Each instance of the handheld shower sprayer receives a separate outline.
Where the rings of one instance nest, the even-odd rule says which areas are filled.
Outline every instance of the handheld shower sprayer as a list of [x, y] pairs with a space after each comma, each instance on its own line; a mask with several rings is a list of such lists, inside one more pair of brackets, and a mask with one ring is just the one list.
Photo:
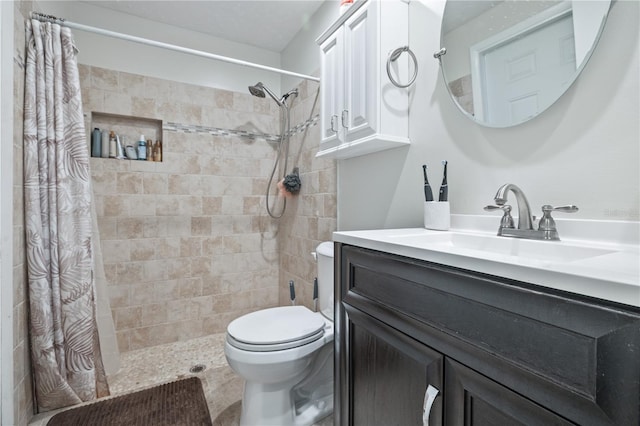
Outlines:
[[293, 89], [286, 93], [282, 96], [281, 101], [284, 102], [291, 96], [297, 97], [298, 95], [298, 91], [297, 89]]
[[268, 215], [275, 219], [281, 218], [285, 211], [286, 207], [286, 199], [283, 199], [281, 211], [277, 214], [273, 213], [269, 202], [270, 192], [278, 166], [279, 162], [283, 160], [283, 167], [279, 167], [285, 174], [281, 180], [277, 180], [276, 187], [280, 190], [281, 185], [284, 190], [278, 191], [284, 195], [290, 195], [297, 194], [300, 189], [300, 180], [297, 167], [292, 174], [286, 176], [287, 165], [289, 153], [290, 129], [290, 109], [287, 101], [290, 97], [294, 97], [298, 96], [298, 90], [294, 89], [284, 94], [279, 98], [266, 86], [261, 81], [252, 86], [247, 86], [251, 95], [261, 98], [265, 98], [267, 93], [280, 107], [281, 126], [280, 139], [272, 172], [267, 185], [266, 196], [266, 207]]

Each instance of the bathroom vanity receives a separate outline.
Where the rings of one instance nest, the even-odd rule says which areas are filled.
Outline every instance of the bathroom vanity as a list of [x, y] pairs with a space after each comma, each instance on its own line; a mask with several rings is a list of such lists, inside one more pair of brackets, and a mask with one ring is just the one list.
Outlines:
[[[475, 259], [470, 248], [424, 243], [421, 248], [417, 242], [444, 238], [453, 242], [452, 233], [421, 230], [384, 230], [379, 238], [374, 231], [335, 232], [336, 273], [335, 424], [346, 425], [571, 425], [640, 425], [640, 301], [635, 263], [618, 275], [611, 273], [613, 291], [603, 288], [604, 279], [577, 273], [570, 272], [571, 263], [597, 264], [595, 258], [608, 256], [615, 266], [617, 256], [637, 258], [637, 251], [590, 252], [557, 262], [547, 259], [522, 260], [503, 253], [494, 256], [489, 248]], [[490, 235], [487, 240], [497, 239], [522, 248], [521, 242]], [[582, 281], [586, 286], [586, 295], [574, 291]], [[539, 241], [553, 251], [563, 245]], [[434, 399], [425, 393], [428, 388], [439, 391]], [[632, 304], [615, 300], [620, 296]]]

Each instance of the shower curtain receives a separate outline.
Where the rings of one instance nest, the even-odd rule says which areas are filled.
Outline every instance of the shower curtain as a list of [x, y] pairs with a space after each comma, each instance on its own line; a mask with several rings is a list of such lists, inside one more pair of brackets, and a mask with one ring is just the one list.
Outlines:
[[26, 61], [24, 123], [24, 178], [25, 222], [29, 308], [29, 330], [31, 346], [31, 361], [37, 407], [40, 412], [91, 400], [109, 394], [102, 361], [96, 323], [96, 302], [92, 250], [91, 193], [88, 149], [86, 140], [75, 45], [70, 30], [55, 24], [29, 20], [26, 26]]

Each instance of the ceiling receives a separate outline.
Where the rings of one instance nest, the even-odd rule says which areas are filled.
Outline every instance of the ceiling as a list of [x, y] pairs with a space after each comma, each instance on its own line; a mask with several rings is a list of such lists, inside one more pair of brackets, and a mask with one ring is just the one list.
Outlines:
[[217, 37], [254, 46], [276, 52], [280, 52], [284, 49], [325, 0], [237, 0], [193, 1], [189, 0], [173, 1], [156, 1], [114, 0], [116, 1], [90, 1], [91, 4], [154, 21], [208, 34]]
[[446, 19], [443, 19], [442, 28], [442, 33], [445, 34], [461, 26], [470, 20], [476, 17], [499, 4], [505, 0], [486, 1], [470, 0], [459, 0], [454, 2], [449, 2], [445, 7], [445, 12]]

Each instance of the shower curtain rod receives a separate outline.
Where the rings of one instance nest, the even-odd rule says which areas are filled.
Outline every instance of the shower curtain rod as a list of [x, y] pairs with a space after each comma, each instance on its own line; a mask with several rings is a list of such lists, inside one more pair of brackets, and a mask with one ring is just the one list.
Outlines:
[[57, 17], [36, 12], [31, 12], [31, 18], [36, 19], [40, 21], [53, 23], [73, 29], [77, 29], [82, 31], [95, 33], [109, 37], [125, 40], [193, 55], [221, 61], [243, 66], [250, 67], [272, 72], [319, 82], [320, 78], [259, 64], [206, 52], [144, 38], [116, 32], [73, 22]]

